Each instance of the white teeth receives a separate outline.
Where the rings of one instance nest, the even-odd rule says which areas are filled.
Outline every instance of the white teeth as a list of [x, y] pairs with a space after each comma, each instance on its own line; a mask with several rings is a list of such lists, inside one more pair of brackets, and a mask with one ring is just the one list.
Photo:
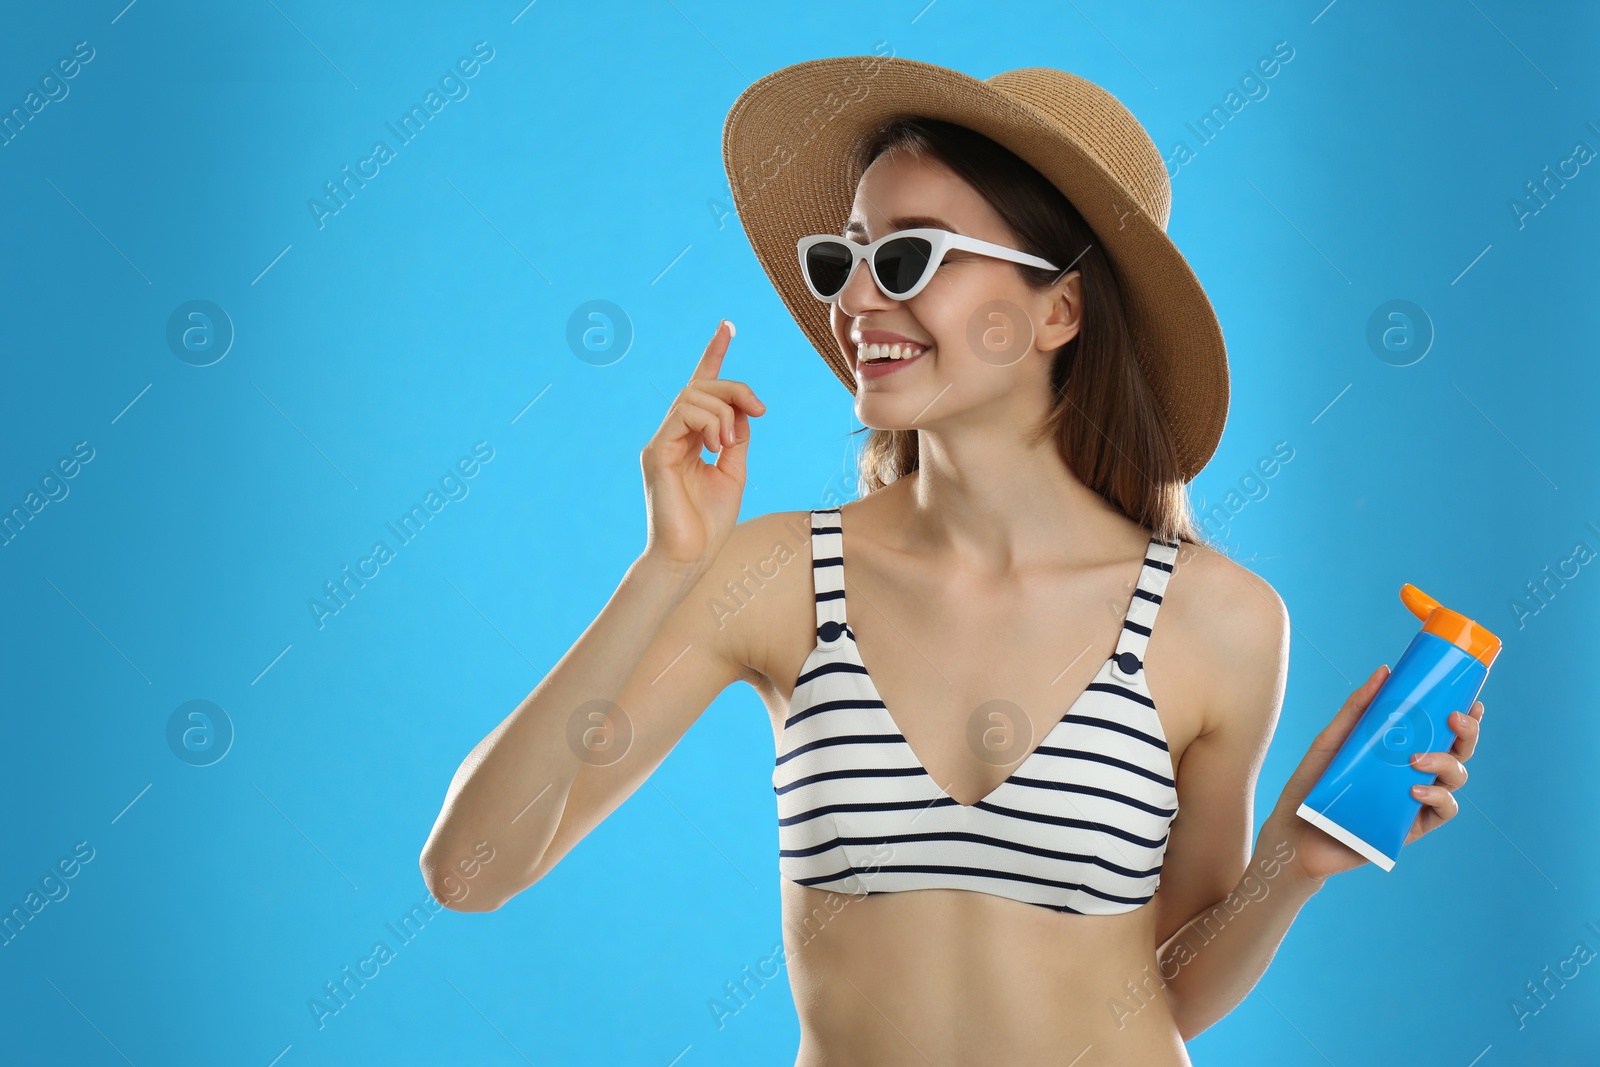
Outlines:
[[908, 359], [921, 354], [927, 350], [923, 346], [907, 344], [894, 344], [864, 343], [858, 346], [858, 360], [864, 362], [887, 359], [892, 360]]

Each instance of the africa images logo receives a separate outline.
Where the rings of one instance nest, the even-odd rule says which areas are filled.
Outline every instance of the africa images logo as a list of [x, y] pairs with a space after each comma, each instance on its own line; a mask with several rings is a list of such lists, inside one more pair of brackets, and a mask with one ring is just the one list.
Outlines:
[[[464, 100], [470, 91], [467, 81], [476, 76], [495, 55], [495, 50], [485, 41], [478, 41], [473, 48], [474, 58], [463, 56], [440, 77], [437, 90], [429, 88], [421, 104], [414, 104], [397, 121], [384, 124], [394, 135], [399, 147], [408, 144], [451, 102]], [[307, 205], [319, 230], [324, 229], [327, 219], [340, 213], [365, 185], [381, 173], [381, 168], [397, 157], [397, 149], [381, 138], [373, 144], [370, 156], [357, 162], [353, 172], [349, 164], [342, 166], [343, 175], [336, 184], [333, 180], [324, 181], [325, 198], [308, 198]]]
[[450, 502], [464, 500], [470, 493], [470, 482], [495, 455], [495, 450], [486, 440], [473, 444], [471, 456], [462, 456], [438, 481], [438, 488], [429, 488], [421, 501], [385, 525], [396, 543], [392, 548], [386, 540], [375, 541], [369, 554], [358, 561], [353, 572], [350, 564], [345, 564], [337, 580], [328, 580], [323, 583], [324, 597], [308, 597], [307, 606], [312, 620], [321, 631], [327, 619], [340, 613], [370, 581], [378, 576], [382, 568], [397, 558], [398, 548], [410, 544]]

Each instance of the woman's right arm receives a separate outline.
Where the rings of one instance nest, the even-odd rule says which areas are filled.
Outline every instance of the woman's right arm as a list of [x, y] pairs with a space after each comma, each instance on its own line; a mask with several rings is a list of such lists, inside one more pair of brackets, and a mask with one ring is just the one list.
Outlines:
[[[716, 377], [733, 332], [731, 324], [721, 324], [690, 380], [641, 454], [649, 528], [646, 549], [626, 573], [605, 607], [564, 656], [503, 721], [471, 750], [455, 772], [419, 862], [432, 896], [457, 911], [492, 911], [532, 884], [641, 785], [719, 692], [750, 672], [743, 629], [709, 606], [723, 600], [724, 584], [757, 559], [760, 520], [737, 524], [749, 437], [748, 417], [766, 410], [746, 384]], [[718, 453], [715, 465], [700, 460], [702, 446]]]

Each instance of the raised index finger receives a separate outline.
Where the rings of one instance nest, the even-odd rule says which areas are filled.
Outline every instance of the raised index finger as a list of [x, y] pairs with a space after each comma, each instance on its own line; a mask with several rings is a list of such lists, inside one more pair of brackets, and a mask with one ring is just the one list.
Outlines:
[[728, 320], [722, 319], [718, 327], [691, 376], [691, 380], [706, 378], [715, 378], [719, 376], [723, 357], [735, 332], [734, 325]]

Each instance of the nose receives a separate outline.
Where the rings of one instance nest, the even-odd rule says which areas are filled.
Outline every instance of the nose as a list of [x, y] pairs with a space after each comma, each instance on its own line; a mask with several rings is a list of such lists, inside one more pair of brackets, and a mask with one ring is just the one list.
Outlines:
[[866, 259], [862, 258], [856, 265], [836, 301], [840, 311], [847, 316], [854, 318], [869, 310], [884, 310], [896, 304], [877, 285]]

